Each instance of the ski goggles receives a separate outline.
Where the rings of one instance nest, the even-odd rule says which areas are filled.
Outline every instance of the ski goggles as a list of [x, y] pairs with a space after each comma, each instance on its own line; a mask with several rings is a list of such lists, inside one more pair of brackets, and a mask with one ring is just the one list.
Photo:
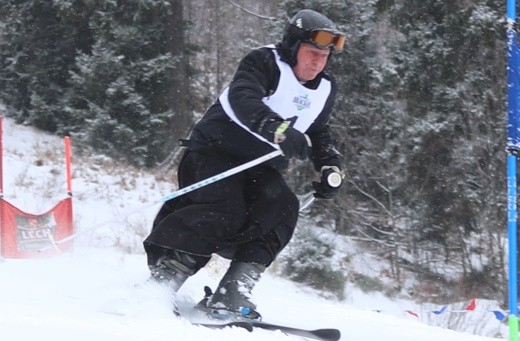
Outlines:
[[339, 32], [329, 31], [319, 29], [321, 30], [312, 30], [309, 34], [308, 41], [312, 44], [320, 48], [332, 48], [332, 52], [338, 53], [342, 51], [344, 47], [346, 40], [346, 36]]

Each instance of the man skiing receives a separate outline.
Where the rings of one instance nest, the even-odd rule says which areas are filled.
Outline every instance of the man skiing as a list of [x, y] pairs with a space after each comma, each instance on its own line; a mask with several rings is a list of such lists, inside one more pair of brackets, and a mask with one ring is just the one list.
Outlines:
[[[298, 219], [299, 201], [279, 172], [287, 168], [289, 158], [310, 159], [316, 171], [321, 172], [321, 182], [312, 182], [316, 198], [331, 199], [339, 192], [343, 176], [339, 154], [334, 147], [328, 125], [337, 91], [334, 79], [324, 72], [332, 54], [342, 52], [346, 38], [326, 16], [311, 10], [301, 10], [287, 23], [281, 42], [255, 49], [243, 58], [230, 84], [194, 127], [188, 140], [181, 141], [186, 148], [178, 169], [178, 181], [181, 188], [197, 182], [278, 149], [284, 154], [227, 178], [166, 202], [158, 213], [151, 233], [144, 242], [152, 279], [169, 285], [175, 293], [188, 278], [206, 265], [213, 253], [232, 260], [215, 293], [204, 303], [211, 312], [222, 314], [236, 314], [255, 319], [261, 319], [251, 298], [251, 291], [261, 275], [291, 239]], [[329, 181], [331, 174], [340, 180], [333, 183]]]

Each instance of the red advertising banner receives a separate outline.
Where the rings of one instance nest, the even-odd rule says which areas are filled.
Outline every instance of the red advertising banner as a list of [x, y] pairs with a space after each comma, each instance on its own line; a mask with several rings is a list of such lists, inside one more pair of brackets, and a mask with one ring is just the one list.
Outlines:
[[[41, 214], [31, 214], [23, 211], [17, 208], [5, 200], [0, 197], [0, 251], [2, 256], [8, 258], [32, 258], [57, 254], [70, 249], [73, 244], [71, 242], [62, 244], [58, 247], [53, 247], [54, 241], [63, 239], [73, 234], [72, 198], [70, 197], [61, 201], [50, 210]], [[40, 250], [47, 249], [43, 252]]]

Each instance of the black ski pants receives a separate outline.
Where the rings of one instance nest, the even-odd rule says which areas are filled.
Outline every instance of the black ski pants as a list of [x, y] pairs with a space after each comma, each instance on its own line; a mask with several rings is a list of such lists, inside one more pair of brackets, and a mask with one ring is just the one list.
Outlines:
[[[280, 173], [271, 167], [259, 165], [166, 202], [158, 213], [151, 233], [144, 242], [149, 264], [155, 264], [158, 258], [172, 250], [179, 250], [199, 257], [196, 271], [206, 264], [210, 255], [216, 253], [227, 258], [243, 262], [252, 262], [268, 266], [273, 262], [277, 255], [289, 242], [293, 234], [298, 218], [299, 203], [296, 196], [288, 186]], [[214, 152], [186, 150], [178, 169], [179, 188], [182, 188], [237, 166], [237, 162]]]

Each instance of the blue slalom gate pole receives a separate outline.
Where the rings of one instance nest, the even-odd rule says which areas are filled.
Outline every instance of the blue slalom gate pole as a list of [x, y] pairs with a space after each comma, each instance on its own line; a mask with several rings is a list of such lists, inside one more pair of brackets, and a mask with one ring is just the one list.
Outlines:
[[509, 315], [508, 319], [509, 329], [509, 341], [518, 341], [518, 295], [517, 234], [517, 179], [516, 175], [517, 169], [517, 156], [520, 152], [519, 126], [520, 118], [519, 108], [520, 110], [520, 95], [520, 50], [518, 46], [515, 24], [516, 20], [516, 0], [507, 0], [507, 29], [508, 61], [507, 79], [508, 91], [508, 115], [507, 138], [507, 149], [508, 153], [507, 160], [508, 220], [509, 260], [508, 280], [509, 298]]
[[508, 320], [509, 326], [509, 341], [518, 341], [518, 312], [517, 267], [517, 202], [516, 198], [517, 194], [516, 183], [517, 185], [516, 175], [517, 163], [516, 156], [512, 155], [508, 155], [507, 161], [508, 181], [508, 229], [509, 251], [509, 309], [510, 311]]

